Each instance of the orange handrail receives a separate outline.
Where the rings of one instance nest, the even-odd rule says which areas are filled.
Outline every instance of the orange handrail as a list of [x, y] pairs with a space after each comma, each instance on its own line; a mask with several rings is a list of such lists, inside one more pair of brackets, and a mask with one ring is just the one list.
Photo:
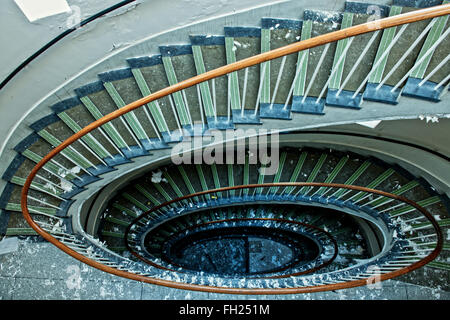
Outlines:
[[[200, 83], [249, 67], [290, 54], [322, 45], [354, 36], [409, 23], [425, 20], [445, 15], [450, 14], [450, 3], [429, 8], [414, 11], [365, 23], [329, 33], [295, 43], [241, 60], [218, 68], [193, 77], [158, 91], [145, 97], [135, 101], [117, 110], [110, 113], [91, 123], [64, 141], [43, 158], [30, 173], [29, 177], [36, 171], [35, 168], [39, 169], [59, 152], [88, 133], [110, 121], [115, 119], [133, 110], [151, 102]], [[30, 184], [27, 179], [26, 185]]]
[[[27, 220], [31, 227], [47, 240], [74, 258], [97, 269], [119, 276], [138, 281], [186, 290], [235, 294], [274, 294], [307, 293], [343, 289], [367, 285], [368, 278], [332, 284], [304, 287], [272, 289], [263, 288], [257, 289], [250, 289], [219, 287], [175, 282], [174, 281], [152, 278], [113, 268], [100, 263], [83, 255], [68, 247], [43, 230], [28, 214]], [[284, 183], [269, 183], [228, 187], [200, 192], [175, 199], [162, 204], [154, 208], [159, 208], [184, 199], [215, 192], [222, 192], [247, 188], [282, 187], [315, 187], [338, 188], [372, 193], [403, 202], [410, 205], [423, 214], [433, 227], [437, 238], [436, 247], [427, 256], [416, 262], [410, 265], [394, 271], [379, 275], [379, 281], [388, 280], [403, 275], [419, 268], [434, 260], [438, 256], [442, 249], [443, 245], [443, 235], [438, 223], [428, 211], [413, 201], [401, 196], [378, 190], [357, 186], [332, 183], [313, 183], [288, 182]], [[148, 213], [143, 213], [139, 218], [143, 217]]]
[[[172, 282], [165, 280], [148, 278], [108, 267], [84, 256], [63, 244], [44, 230], [32, 219], [28, 207], [28, 194], [32, 181], [42, 167], [60, 152], [73, 143], [96, 128], [133, 110], [151, 102], [181, 90], [214, 78], [290, 54], [339, 40], [370, 32], [450, 14], [450, 4], [444, 4], [378, 20], [336, 31], [295, 43], [273, 50], [250, 57], [196, 76], [163, 89], [127, 105], [91, 123], [64, 141], [53, 149], [37, 163], [28, 176], [24, 184], [21, 195], [21, 207], [24, 218], [33, 229], [45, 239], [76, 259], [93, 267], [116, 275], [145, 282], [169, 286], [175, 286]], [[296, 290], [284, 289], [273, 293], [280, 293], [305, 292], [324, 291], [317, 286], [316, 288], [307, 290], [297, 288]], [[261, 289], [253, 289], [253, 291], [243, 291], [250, 294], [257, 293], [267, 294], [271, 292]], [[177, 284], [180, 289], [201, 290], [197, 288], [193, 288], [187, 284]], [[429, 215], [427, 211], [408, 199], [401, 198], [407, 200], [420, 211]], [[365, 284], [361, 281], [352, 281], [346, 288]], [[241, 289], [227, 289], [223, 292], [234, 293], [242, 293]], [[414, 269], [427, 263], [433, 259], [425, 261], [414, 264]], [[343, 288], [340, 284], [330, 285], [330, 290]], [[395, 276], [396, 272], [390, 273], [390, 277], [384, 275], [380, 276], [387, 279]], [[204, 291], [222, 292], [206, 287]], [[348, 189], [351, 186], [340, 186]], [[371, 192], [377, 193], [380, 191], [372, 190]], [[436, 224], [438, 233], [440, 228]], [[315, 184], [303, 184], [312, 186]], [[319, 186], [327, 186], [326, 183]], [[384, 194], [389, 197], [389, 193]], [[434, 259], [438, 254], [434, 254]], [[431, 216], [433, 225], [434, 220]]]

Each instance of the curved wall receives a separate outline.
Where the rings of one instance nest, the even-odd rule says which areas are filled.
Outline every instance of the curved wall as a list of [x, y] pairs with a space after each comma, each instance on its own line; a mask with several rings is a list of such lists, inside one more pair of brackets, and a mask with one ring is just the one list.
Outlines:
[[[440, 193], [450, 197], [450, 166], [447, 160], [434, 154], [407, 145], [381, 140], [372, 139], [368, 137], [357, 137], [343, 133], [339, 134], [317, 133], [297, 133], [280, 135], [280, 147], [308, 147], [330, 149], [346, 152], [352, 152], [364, 156], [377, 158], [389, 164], [399, 166], [415, 176], [423, 179], [430, 184]], [[99, 191], [93, 188], [92, 192], [85, 191], [86, 194], [74, 203], [69, 211], [74, 215], [74, 224], [81, 226], [88, 233], [94, 235], [98, 227], [100, 216], [109, 200], [126, 184], [145, 173], [170, 162], [170, 154], [161, 157], [156, 162], [144, 163], [140, 166], [135, 166], [135, 170], [115, 177]], [[85, 203], [86, 197], [96, 199]], [[80, 213], [81, 220], [77, 220]]]

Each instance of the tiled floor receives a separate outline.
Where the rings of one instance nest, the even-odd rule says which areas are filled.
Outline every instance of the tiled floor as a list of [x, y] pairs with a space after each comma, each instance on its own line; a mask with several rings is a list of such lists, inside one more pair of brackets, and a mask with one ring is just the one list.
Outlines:
[[366, 287], [362, 287], [332, 292], [295, 295], [260, 296], [232, 295], [186, 291], [146, 284], [112, 276], [87, 266], [67, 255], [52, 245], [44, 242], [32, 243], [27, 240], [20, 240], [19, 248], [16, 252], [0, 255], [0, 299], [9, 300], [48, 300], [52, 299], [65, 300], [79, 299], [84, 300], [118, 300], [122, 299], [131, 300], [171, 300], [178, 299], [209, 300], [218, 299], [222, 300], [239, 299], [286, 299], [309, 300], [334, 300], [338, 299], [347, 300], [413, 300], [417, 299], [436, 300], [450, 300], [450, 292], [440, 291], [408, 284], [396, 281], [383, 281], [381, 289], [370, 289]]

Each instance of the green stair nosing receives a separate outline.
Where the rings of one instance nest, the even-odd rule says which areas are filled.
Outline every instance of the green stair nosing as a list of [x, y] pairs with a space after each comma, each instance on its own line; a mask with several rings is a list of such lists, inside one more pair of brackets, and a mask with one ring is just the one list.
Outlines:
[[183, 194], [177, 185], [167, 171], [164, 171], [163, 174], [164, 176], [168, 181], [170, 185], [174, 191], [175, 193], [178, 197], [182, 197], [183, 195]]
[[[440, 227], [446, 227], [450, 226], [450, 218], [446, 218], [448, 219], [444, 219], [437, 221], [437, 222]], [[429, 222], [422, 222], [424, 223], [419, 223], [412, 225], [412, 229], [422, 228], [426, 226], [430, 226], [431, 228], [432, 224]]]
[[[27, 158], [21, 154], [17, 154], [8, 167], [2, 177], [3, 180], [8, 181], [14, 184], [22, 186], [25, 184], [26, 179], [15, 175], [17, 171]], [[63, 189], [55, 184], [48, 182], [53, 188], [48, 188], [44, 184], [36, 182], [37, 181], [32, 181], [31, 188], [35, 190], [44, 192], [57, 197], [64, 193]], [[36, 177], [39, 178], [39, 176]]]
[[[231, 107], [232, 110], [236, 110], [241, 109], [241, 105], [239, 87], [238, 74], [237, 72], [233, 72], [228, 75], [229, 86], [229, 90], [228, 94], [230, 99]], [[234, 37], [225, 37], [225, 48], [227, 65], [233, 63], [237, 61], [235, 52]]]
[[17, 172], [27, 159], [26, 157], [19, 153], [17, 153], [6, 169], [1, 177], [4, 181], [12, 181], [16, 176]]
[[[379, 60], [386, 50], [389, 45], [392, 41], [396, 33], [397, 27], [392, 27], [390, 28], [384, 29], [376, 55], [373, 64], [375, 65]], [[369, 76], [368, 82], [373, 83], [381, 83], [385, 68], [389, 55], [390, 54], [386, 54], [381, 63], [377, 67], [373, 73]], [[402, 10], [402, 7], [396, 6], [392, 6], [390, 10], [389, 16], [394, 16], [400, 14]]]
[[[271, 98], [270, 95], [271, 94], [270, 89], [270, 67], [271, 61], [269, 60], [260, 64], [261, 77], [264, 77], [261, 90], [260, 103], [270, 103]], [[261, 29], [261, 53], [270, 51], [270, 29]], [[263, 76], [263, 71], [265, 73]]]
[[[60, 187], [56, 188], [56, 186], [53, 188], [45, 187], [47, 186], [33, 181], [30, 187], [35, 190], [43, 192], [56, 197], [62, 200], [64, 199], [60, 198], [60, 196], [65, 192]], [[21, 177], [15, 176], [10, 180], [11, 183], [16, 184], [20, 186], [24, 186], [26, 179]]]
[[[113, 156], [93, 137], [91, 133], [87, 134], [81, 138], [98, 156], [102, 159]], [[58, 115], [63, 122], [75, 133], [79, 132], [82, 128], [66, 113], [62, 112], [58, 114]]]
[[[398, 189], [391, 192], [392, 193], [396, 195], [400, 195], [410, 190], [419, 185], [420, 184], [416, 181], [411, 181], [406, 184], [402, 186]], [[390, 198], [386, 198], [388, 199], [381, 197], [383, 198], [380, 198], [371, 203], [371, 206], [374, 207], [382, 204], [390, 200]]]
[[125, 238], [125, 234], [123, 233], [118, 232], [104, 231], [102, 229], [102, 236], [106, 236], [118, 238], [123, 239]]
[[[0, 209], [5, 209], [8, 204], [15, 189], [16, 188], [15, 185], [10, 182], [7, 182], [0, 196]], [[0, 211], [0, 213], [3, 213], [3, 211]], [[1, 219], [0, 221], [1, 223]]]
[[[227, 164], [228, 182], [228, 186], [230, 187], [234, 187], [235, 184], [234, 183], [233, 166], [233, 164]], [[235, 195], [235, 191], [233, 190], [231, 190], [230, 193], [231, 196], [233, 196]]]
[[327, 154], [323, 153], [322, 153], [318, 161], [314, 167], [311, 173], [308, 177], [306, 181], [307, 182], [313, 182], [314, 180], [317, 176], [321, 168], [327, 157]]
[[[199, 84], [202, 99], [206, 117], [214, 117], [215, 113], [209, 85], [207, 81], [206, 81]], [[206, 66], [205, 68], [202, 52], [200, 46], [192, 46], [193, 56], [197, 74], [201, 74], [206, 72]]]
[[[447, 22], [449, 16], [448, 15], [435, 18], [433, 18], [437, 20], [435, 24], [434, 24], [429, 32], [417, 58], [416, 61], [419, 61], [424, 55], [432, 46], [442, 34]], [[424, 76], [433, 55], [433, 52], [421, 62], [419, 67], [413, 65], [413, 70], [409, 77], [422, 79]]]
[[134, 218], [135, 218], [139, 216], [137, 213], [130, 209], [124, 206], [120, 205], [116, 203], [115, 202], [112, 206], [118, 210], [120, 210], [122, 214], [123, 213], [124, 213]]
[[[446, 242], [444, 242], [442, 246], [442, 250], [449, 251], [450, 249], [450, 243]], [[435, 248], [436, 246], [436, 244], [428, 244], [430, 245], [425, 245], [425, 247], [430, 248]]]
[[41, 137], [35, 132], [33, 132], [27, 136], [23, 139], [14, 147], [14, 151], [15, 151], [20, 154], [26, 151], [27, 150], [37, 142], [41, 140]]
[[[345, 165], [347, 162], [349, 158], [349, 156], [343, 156], [338, 163], [333, 169], [324, 182], [325, 183], [332, 183], [336, 177]], [[326, 187], [322, 187], [318, 189], [317, 192], [318, 193], [321, 195], [324, 193], [327, 188]]]
[[[88, 160], [80, 153], [70, 146], [61, 151], [61, 154], [69, 160], [80, 167], [85, 170], [88, 168], [92, 167], [96, 168], [96, 166]], [[44, 129], [37, 133], [46, 141], [54, 147], [56, 147], [62, 143], [59, 139], [55, 138], [54, 136]]]
[[170, 195], [167, 192], [161, 185], [160, 183], [153, 183], [153, 185], [157, 190], [166, 200], [167, 201], [171, 201], [172, 199]]
[[[303, 167], [305, 161], [308, 154], [308, 152], [304, 151], [300, 154], [300, 155], [298, 160], [296, 166], [293, 171], [290, 179], [289, 182], [294, 183], [292, 182], [296, 182], [299, 175]], [[285, 189], [287, 193], [293, 192], [291, 191], [295, 189], [295, 187], [291, 186], [293, 187], [288, 187]]]
[[[259, 185], [264, 183], [265, 173], [265, 169], [264, 165], [261, 165], [258, 170], [258, 180], [257, 184]], [[261, 194], [263, 188], [255, 188], [255, 193]]]
[[[419, 206], [425, 207], [441, 202], [441, 198], [440, 200], [439, 196], [433, 196], [426, 199], [421, 200], [416, 202]], [[415, 210], [415, 208], [409, 205], [406, 205], [404, 206], [388, 213], [392, 216], [396, 216], [396, 215], [411, 211], [411, 210]]]
[[216, 189], [217, 189], [221, 188], [216, 164], [214, 162], [212, 165], [211, 163], [211, 168], [213, 176], [214, 184]]
[[[337, 63], [341, 57], [341, 56], [349, 41], [349, 37], [338, 41], [337, 44], [334, 57], [332, 69], [338, 68], [337, 71], [333, 74], [332, 78], [329, 83], [328, 87], [331, 89], [339, 89], [342, 79], [345, 63], [345, 57], [341, 60], [339, 66], [337, 66]], [[341, 30], [352, 26], [353, 22], [353, 13], [345, 12], [342, 19]]]
[[[395, 174], [395, 170], [391, 168], [390, 168], [385, 171], [379, 176], [374, 180], [366, 186], [366, 188], [373, 189], [374, 189], [380, 184], [390, 177], [394, 172]], [[365, 192], [361, 192], [363, 191], [357, 193], [347, 200], [353, 199], [351, 200], [356, 201], [357, 201], [361, 199], [364, 196]]]
[[[344, 184], [348, 185], [352, 185], [363, 173], [370, 165], [371, 164], [370, 161], [367, 160], [363, 162], [359, 167], [347, 180]], [[338, 190], [331, 196], [334, 196], [338, 198], [343, 195], [344, 192], [346, 192], [346, 190], [342, 189]]]
[[171, 235], [171, 233], [163, 229], [159, 228], [158, 231], [158, 233], [160, 233], [165, 236], [166, 236], [166, 237]]
[[[182, 126], [191, 125], [189, 114], [189, 110], [188, 112], [182, 93], [178, 91], [172, 94], [177, 112], [178, 114], [179, 120]], [[178, 83], [175, 70], [172, 63], [171, 58], [163, 55], [162, 59], [164, 68], [165, 69], [169, 85], [174, 85]]]
[[[216, 189], [220, 189], [221, 188], [220, 184], [219, 175], [218, 177], [217, 167], [215, 163], [214, 163], [210, 165], [212, 166], [211, 167], [214, 183]], [[217, 196], [221, 196], [222, 194], [223, 193], [219, 192], [218, 191]]]
[[[243, 176], [243, 183], [244, 185], [248, 185], [249, 183], [249, 178], [250, 180], [249, 173], [249, 157], [247, 154], [245, 157], [244, 169]], [[246, 195], [248, 195], [248, 188], [247, 188], [243, 190], [243, 193]]]
[[130, 223], [126, 221], [110, 216], [108, 216], [105, 220], [112, 223], [120, 225], [127, 227]]
[[[309, 56], [309, 49], [299, 51], [297, 61], [296, 72], [298, 75], [294, 86], [293, 95], [296, 96], [303, 96], [305, 92], [306, 82], [307, 69]], [[312, 20], [303, 21], [303, 23], [301, 34], [301, 41], [307, 40], [307, 39], [311, 38], [312, 26]]]
[[[161, 204], [161, 202], [154, 197], [145, 187], [139, 184], [137, 184], [134, 186], [136, 190], [137, 190], [149, 200], [156, 206]], [[148, 209], [144, 211], [148, 211], [150, 209]]]
[[179, 230], [174, 226], [170, 224], [167, 224], [167, 226], [173, 233], [177, 233]]
[[[327, 157], [327, 154], [323, 153], [322, 153], [320, 157], [310, 174], [305, 182], [310, 183], [314, 181], [317, 176]], [[306, 190], [310, 190], [314, 187], [303, 187], [299, 190], [301, 194], [305, 193]]]
[[123, 199], [124, 198], [135, 205], [139, 208], [146, 212], [150, 210], [150, 208], [149, 208], [129, 194], [125, 192], [123, 193], [122, 194]]
[[[48, 208], [36, 206], [32, 206], [28, 205], [29, 212], [31, 213], [48, 215], [55, 216], [57, 213], [57, 209], [53, 208]], [[12, 203], [7, 203], [5, 209], [9, 211], [18, 212], [22, 213], [22, 209], [20, 204]]]
[[[187, 175], [183, 167], [181, 166], [177, 166], [178, 169], [186, 186], [191, 193], [196, 193], [195, 189], [193, 188], [192, 184]], [[197, 164], [196, 167], [197, 168], [197, 172], [199, 172], [198, 166], [201, 166]], [[205, 187], [204, 191], [207, 190], [207, 187]], [[204, 181], [204, 177], [203, 176], [203, 180], [200, 181]], [[202, 182], [202, 186], [203, 186], [203, 182]], [[201, 171], [201, 168], [200, 169]]]
[[[277, 183], [281, 181], [280, 180], [284, 166], [287, 155], [287, 152], [282, 152], [279, 161], [279, 163], [277, 171], [273, 180], [273, 183]], [[273, 187], [269, 189], [269, 193], [272, 193], [276, 191], [274, 190], [279, 188], [278, 187]]]
[[[150, 140], [147, 134], [138, 119], [135, 113], [132, 111], [123, 115], [123, 116], [133, 132], [139, 140]], [[122, 108], [126, 106], [126, 104], [112, 82], [104, 82], [104, 86], [109, 95], [114, 102], [118, 109]]]
[[429, 263], [428, 262], [427, 266], [434, 268], [442, 269], [450, 271], [450, 264], [445, 262], [433, 261]]
[[34, 229], [30, 228], [8, 228], [6, 231], [5, 237], [6, 236], [19, 236], [34, 235], [38, 235], [38, 234]]
[[[155, 121], [157, 127], [160, 132], [169, 132], [167, 124], [161, 111], [157, 100], [150, 102], [147, 106], [152, 116]], [[152, 94], [146, 82], [142, 73], [139, 69], [131, 69], [134, 77], [143, 96], [148, 96]]]
[[[125, 148], [129, 149], [129, 147], [123, 138], [111, 122], [108, 122], [104, 124], [99, 128], [102, 128], [116, 145], [119, 149], [121, 149]], [[103, 117], [103, 115], [89, 98], [90, 97], [82, 97], [80, 99], [85, 107], [86, 107], [93, 117], [97, 120]]]
[[[18, 144], [14, 148], [14, 150], [28, 159], [33, 162], [37, 163], [41, 161], [43, 157], [37, 154], [29, 149], [35, 142], [41, 139], [37, 133], [34, 132], [25, 138]], [[43, 168], [53, 175], [59, 177], [61, 169], [68, 174], [65, 176], [66, 180], [72, 180], [75, 178], [80, 178], [75, 175], [68, 172], [70, 171], [60, 165], [53, 159], [51, 161], [46, 163]]]

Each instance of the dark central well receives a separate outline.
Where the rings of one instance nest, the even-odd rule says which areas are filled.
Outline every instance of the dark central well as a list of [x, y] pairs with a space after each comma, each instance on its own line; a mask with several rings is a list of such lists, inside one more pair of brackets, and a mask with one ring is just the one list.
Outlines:
[[316, 242], [309, 238], [300, 234], [268, 227], [250, 227], [220, 227], [207, 230], [193, 230], [187, 235], [180, 235], [167, 242], [163, 250], [163, 257], [172, 263], [194, 271], [201, 271], [209, 273], [231, 274], [255, 274], [273, 272], [288, 268], [292, 265], [313, 260], [319, 255], [320, 250]]

